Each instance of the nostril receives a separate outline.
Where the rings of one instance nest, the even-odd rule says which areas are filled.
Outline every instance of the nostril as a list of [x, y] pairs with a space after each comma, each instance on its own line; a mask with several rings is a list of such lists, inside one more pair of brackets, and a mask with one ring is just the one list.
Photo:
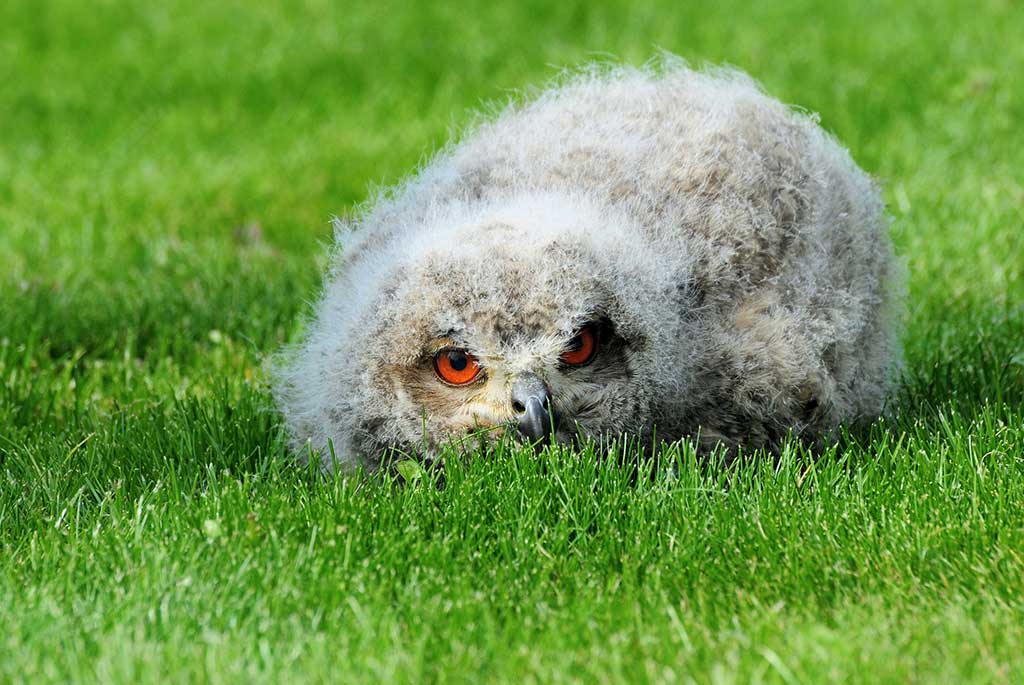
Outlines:
[[525, 412], [525, 408], [524, 404], [517, 400], [513, 400], [512, 404], [512, 408], [515, 413], [519, 414]]

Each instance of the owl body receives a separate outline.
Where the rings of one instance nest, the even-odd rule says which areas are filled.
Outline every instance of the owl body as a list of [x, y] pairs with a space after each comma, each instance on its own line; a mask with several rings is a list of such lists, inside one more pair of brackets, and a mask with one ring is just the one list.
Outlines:
[[[705, 450], [722, 443], [728, 450], [774, 448], [790, 433], [820, 443], [840, 425], [878, 417], [891, 390], [900, 355], [894, 331], [899, 305], [899, 280], [878, 188], [810, 116], [791, 111], [735, 71], [698, 72], [670, 59], [656, 68], [590, 68], [474, 126], [403, 183], [381, 193], [352, 221], [337, 228], [338, 246], [306, 339], [279, 366], [276, 393], [296, 448], [312, 447], [328, 467], [375, 466], [391, 450], [429, 460], [447, 443], [521, 426], [527, 406], [542, 406], [549, 436], [559, 440], [627, 434], [670, 440], [694, 438]], [[472, 381], [453, 383], [444, 377], [438, 362], [472, 365]], [[578, 364], [580, 340], [593, 343], [592, 357]]]

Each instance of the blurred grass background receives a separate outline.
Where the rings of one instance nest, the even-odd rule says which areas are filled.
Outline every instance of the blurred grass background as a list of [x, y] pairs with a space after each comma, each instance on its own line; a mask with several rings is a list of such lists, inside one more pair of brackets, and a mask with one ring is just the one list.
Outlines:
[[[1022, 674], [1022, 454], [1024, 387], [1024, 167], [1023, 10], [1014, 2], [545, 3], [95, 2], [6, 0], [0, 7], [0, 546], [0, 677], [7, 681], [164, 679], [185, 681], [386, 679], [413, 682], [552, 681], [1018, 681]], [[282, 438], [264, 385], [263, 359], [296, 336], [320, 279], [332, 215], [351, 211], [373, 185], [395, 182], [470, 120], [473, 112], [593, 58], [644, 62], [662, 48], [702, 64], [729, 63], [747, 71], [782, 100], [812, 111], [883, 184], [898, 248], [909, 266], [908, 381], [897, 419], [822, 466], [826, 487], [803, 489], [806, 463], [793, 455], [776, 475], [762, 465], [731, 475], [684, 469], [678, 486], [632, 488], [587, 461], [548, 455], [563, 471], [556, 489], [522, 456], [476, 461], [441, 494], [422, 487], [395, 495], [378, 483], [369, 493], [281, 468]]]

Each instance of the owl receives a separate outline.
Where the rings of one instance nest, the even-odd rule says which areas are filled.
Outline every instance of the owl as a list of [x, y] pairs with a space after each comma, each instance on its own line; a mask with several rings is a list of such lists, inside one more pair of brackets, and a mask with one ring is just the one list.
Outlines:
[[703, 451], [775, 451], [789, 435], [822, 445], [843, 425], [872, 420], [884, 410], [899, 368], [900, 277], [878, 188], [813, 117], [785, 107], [742, 73], [725, 69], [693, 70], [669, 56], [643, 67], [591, 66], [568, 73], [546, 88], [478, 121], [401, 183], [379, 192], [350, 220], [337, 222], [335, 252], [303, 341], [283, 355], [276, 368], [275, 395], [297, 452], [317, 455], [325, 469], [378, 469], [384, 458], [397, 453], [430, 463], [447, 445], [464, 445], [467, 437], [510, 436], [535, 445], [631, 435], [644, 443], [690, 439]]

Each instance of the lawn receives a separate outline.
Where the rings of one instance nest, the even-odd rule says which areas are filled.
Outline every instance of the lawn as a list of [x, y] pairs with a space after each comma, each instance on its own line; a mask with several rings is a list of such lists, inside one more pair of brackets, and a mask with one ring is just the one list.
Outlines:
[[[1024, 682], [1024, 88], [1024, 13], [1012, 2], [743, 3], [523, 2], [456, 4], [288, 2], [157, 3], [6, 0], [0, 5], [0, 682], [763, 682]], [[686, 445], [675, 451], [677, 477], [641, 478], [592, 453], [532, 455], [509, 449], [449, 461], [446, 487], [327, 477], [291, 466], [267, 386], [266, 358], [299, 336], [320, 282], [332, 216], [351, 212], [375, 185], [393, 183], [472, 118], [472, 111], [591, 58], [644, 62], [660, 47], [698, 63], [727, 62], [749, 71], [779, 98], [815, 112], [884, 186], [896, 242], [909, 272], [905, 383], [893, 416], [813, 460], [792, 444], [777, 466], [764, 460], [727, 467], [702, 465]]]

